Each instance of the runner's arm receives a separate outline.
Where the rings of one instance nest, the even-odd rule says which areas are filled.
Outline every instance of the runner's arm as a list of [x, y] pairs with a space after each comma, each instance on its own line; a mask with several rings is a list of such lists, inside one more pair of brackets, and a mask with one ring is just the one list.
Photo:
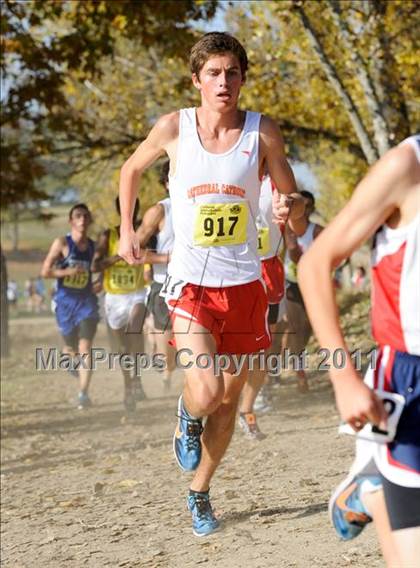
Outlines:
[[53, 242], [47, 255], [43, 263], [40, 274], [44, 278], [62, 278], [62, 277], [74, 275], [83, 271], [84, 270], [80, 267], [56, 268], [55, 265], [59, 259], [65, 257], [63, 251], [66, 244], [64, 238], [56, 238]]
[[139, 247], [138, 240], [132, 225], [132, 217], [140, 179], [145, 170], [153, 164], [158, 158], [164, 154], [168, 145], [175, 140], [178, 135], [178, 113], [171, 113], [160, 118], [147, 137], [132, 155], [124, 164], [121, 170], [119, 195], [120, 199], [121, 219], [119, 255], [131, 264], [139, 264]]
[[[263, 158], [262, 163], [266, 162], [270, 176], [275, 186], [279, 190], [274, 190], [273, 195], [273, 212], [275, 220], [283, 224], [286, 218], [292, 220], [303, 215], [305, 206], [303, 197], [298, 193], [293, 172], [286, 158], [284, 142], [279, 128], [275, 121], [265, 116], [261, 117], [260, 136], [260, 156]], [[287, 198], [281, 195], [286, 194]]]
[[[288, 251], [290, 259], [297, 264], [300, 260], [303, 254], [302, 250], [299, 246], [297, 239], [297, 235], [293, 232], [288, 223], [286, 226], [285, 235], [285, 239], [286, 247]], [[323, 229], [324, 228], [316, 223], [313, 235], [316, 239]]]
[[117, 254], [109, 257], [106, 256], [108, 251], [109, 243], [109, 230], [105, 230], [100, 236], [96, 245], [94, 256], [92, 262], [92, 272], [96, 273], [98, 272], [102, 272], [117, 262], [120, 258]]
[[161, 204], [157, 203], [148, 209], [143, 216], [142, 221], [139, 227], [137, 228], [136, 233], [141, 248], [144, 248], [152, 236], [156, 234], [159, 230], [160, 223], [164, 217], [164, 208]]
[[369, 421], [384, 424], [386, 416], [382, 403], [363, 383], [353, 365], [339, 325], [338, 311], [331, 274], [334, 269], [376, 231], [397, 208], [406, 188], [401, 180], [407, 178], [401, 175], [402, 164], [395, 149], [391, 151], [379, 161], [357, 187], [350, 201], [315, 241], [300, 261], [298, 269], [298, 282], [304, 298], [308, 314], [321, 347], [328, 349], [331, 357], [336, 350], [342, 349], [346, 355], [346, 363], [343, 369], [335, 369], [330, 360], [330, 375], [336, 395], [337, 403], [342, 418], [358, 430], [357, 423]]
[[158, 203], [148, 209], [144, 215], [141, 224], [136, 231], [136, 233], [140, 246], [142, 250], [139, 257], [143, 263], [158, 264], [167, 264], [170, 259], [169, 253], [158, 253], [150, 249], [146, 248], [150, 240], [159, 230], [160, 223], [164, 217], [164, 207]]

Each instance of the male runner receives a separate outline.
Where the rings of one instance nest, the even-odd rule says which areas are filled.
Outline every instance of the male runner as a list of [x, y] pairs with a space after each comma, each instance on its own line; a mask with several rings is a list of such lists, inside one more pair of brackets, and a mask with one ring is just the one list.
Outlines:
[[[299, 265], [299, 282], [313, 327], [321, 346], [330, 350], [332, 356], [337, 349], [346, 354], [344, 368], [338, 369], [331, 364], [330, 374], [341, 418], [359, 432], [368, 422], [387, 430], [387, 415], [383, 405], [373, 389], [398, 393], [404, 397], [405, 401], [394, 440], [388, 444], [360, 439], [357, 444], [356, 458], [349, 475], [337, 489], [330, 502], [330, 513], [335, 529], [341, 538], [347, 540], [356, 537], [373, 517], [387, 565], [402, 568], [418, 566], [420, 557], [420, 244], [420, 136], [415, 136], [389, 151], [369, 172], [356, 189], [350, 201], [305, 254]], [[339, 326], [338, 313], [331, 277], [332, 270], [355, 251], [364, 240], [374, 235], [372, 266], [372, 331], [378, 345], [377, 366], [367, 372], [364, 383], [354, 368]]]
[[[294, 221], [294, 232], [289, 225], [286, 226], [285, 239], [287, 251], [285, 260], [286, 282], [286, 327], [284, 337], [284, 347], [288, 349], [287, 353], [293, 356], [302, 354], [309, 340], [312, 331], [297, 281], [297, 267], [301, 257], [322, 230], [322, 226], [309, 220], [315, 208], [315, 198], [311, 192], [302, 189], [300, 193], [304, 196], [305, 208], [304, 214], [301, 218]], [[296, 370], [299, 391], [303, 393], [308, 390], [308, 383], [305, 370], [300, 368]]]
[[[163, 261], [153, 263], [153, 278], [147, 300], [147, 308], [153, 316], [153, 334], [155, 342], [155, 347], [158, 352], [164, 355], [165, 364], [161, 371], [165, 390], [169, 390], [171, 375], [175, 368], [175, 354], [174, 349], [170, 342], [173, 336], [168, 308], [164, 299], [160, 294], [167, 275], [167, 268], [174, 241], [174, 235], [172, 222], [171, 201], [169, 197], [160, 201], [145, 212], [142, 223], [137, 232], [141, 247], [152, 236], [156, 236], [156, 245], [155, 252]], [[161, 168], [160, 181], [168, 192], [169, 161], [165, 161]]]
[[[144, 342], [142, 328], [146, 310], [145, 305], [146, 293], [142, 265], [129, 266], [117, 253], [119, 242], [119, 225], [106, 230], [99, 237], [91, 269], [95, 272], [104, 272], [103, 285], [105, 292], [105, 315], [118, 353], [131, 355], [135, 358], [137, 353], [144, 353]], [[140, 376], [136, 376], [135, 369], [123, 366], [121, 370], [124, 378], [124, 406], [128, 412], [134, 412], [136, 408], [136, 402], [145, 398]], [[140, 223], [138, 216], [140, 207], [139, 200], [136, 198], [132, 222], [136, 230]], [[120, 214], [119, 198], [115, 200], [116, 211]]]
[[71, 208], [69, 213], [70, 233], [54, 240], [42, 266], [41, 274], [42, 278], [57, 278], [57, 286], [54, 298], [56, 317], [59, 329], [64, 341], [64, 352], [74, 357], [78, 354], [83, 357], [78, 368], [80, 387], [78, 398], [78, 409], [85, 409], [91, 406], [91, 402], [88, 391], [92, 373], [91, 366], [91, 347], [99, 319], [97, 299], [92, 287], [92, 276], [91, 265], [94, 254], [95, 244], [87, 235], [89, 227], [92, 222], [91, 214], [86, 204], [80, 203]]
[[[212, 359], [216, 353], [236, 355], [256, 352], [269, 346], [270, 336], [266, 321], [267, 299], [260, 277], [261, 271], [257, 250], [257, 233], [256, 224], [261, 178], [266, 164], [275, 185], [288, 196], [273, 192], [273, 213], [279, 223], [302, 214], [303, 203], [296, 191], [294, 177], [285, 157], [283, 140], [275, 121], [259, 114], [238, 110], [238, 99], [247, 71], [247, 55], [241, 44], [227, 33], [213, 32], [205, 35], [193, 46], [190, 59], [193, 83], [201, 95], [201, 107], [181, 110], [161, 117], [146, 139], [124, 165], [121, 172], [120, 191], [122, 216], [120, 254], [133, 265], [141, 254], [136, 235], [131, 225], [132, 208], [140, 177], [144, 170], [166, 152], [170, 160], [169, 185], [175, 241], [164, 289], [172, 314], [177, 347], [195, 363], [202, 354]], [[209, 483], [227, 448], [233, 432], [238, 399], [247, 375], [247, 365], [237, 370], [232, 364], [227, 371], [217, 373], [214, 365], [194, 364], [185, 370], [185, 384], [178, 408], [179, 419], [174, 438], [174, 452], [182, 470], [196, 471], [190, 487], [187, 506], [192, 514], [194, 535], [202, 536], [217, 530], [219, 523], [213, 513], [209, 498]], [[207, 420], [203, 431], [202, 419], [205, 415]]]
[[[283, 243], [283, 235], [279, 228], [272, 220], [272, 195], [274, 187], [269, 176], [265, 176], [262, 181], [259, 205], [259, 214], [257, 218], [258, 236], [258, 252], [261, 261], [262, 275], [266, 288], [267, 298], [269, 310], [268, 315], [269, 332], [274, 333], [279, 317], [280, 303], [284, 294], [284, 273], [283, 264], [278, 255]], [[242, 399], [239, 406], [239, 424], [244, 433], [248, 438], [258, 440], [265, 438], [265, 434], [260, 431], [254, 410], [254, 404], [263, 385], [266, 374], [265, 368], [259, 368], [259, 362], [256, 361], [249, 372], [247, 381], [244, 386], [242, 394]], [[270, 350], [266, 350], [265, 356], [269, 355]]]

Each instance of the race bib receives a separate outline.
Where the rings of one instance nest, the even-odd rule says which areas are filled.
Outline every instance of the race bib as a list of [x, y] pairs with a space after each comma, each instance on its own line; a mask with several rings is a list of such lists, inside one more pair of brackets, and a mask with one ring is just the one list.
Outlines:
[[262, 227], [258, 229], [258, 252], [259, 256], [265, 256], [269, 253], [270, 247], [269, 227]]
[[167, 303], [171, 300], [176, 300], [179, 298], [186, 283], [183, 280], [175, 278], [169, 275], [167, 275], [164, 283], [159, 294], [160, 297], [164, 298]]
[[124, 267], [113, 266], [110, 275], [110, 282], [111, 288], [127, 290], [127, 292], [136, 291], [136, 268], [131, 266], [122, 266]]
[[395, 437], [396, 432], [399, 420], [405, 404], [405, 398], [400, 394], [379, 390], [375, 390], [376, 395], [381, 398], [388, 415], [386, 430], [382, 430], [370, 423], [366, 424], [359, 432], [355, 432], [349, 424], [345, 423], [340, 425], [338, 433], [354, 435], [359, 438], [380, 443], [390, 443]]
[[74, 275], [68, 275], [64, 277], [63, 281], [63, 285], [68, 288], [78, 289], [82, 289], [86, 287], [88, 283], [89, 279], [89, 271], [85, 271]]
[[219, 204], [213, 203], [211, 204], [203, 204], [197, 206], [194, 225], [193, 241], [195, 245], [206, 247], [217, 246], [237, 245], [245, 243], [247, 239], [248, 207], [246, 203], [227, 203]]

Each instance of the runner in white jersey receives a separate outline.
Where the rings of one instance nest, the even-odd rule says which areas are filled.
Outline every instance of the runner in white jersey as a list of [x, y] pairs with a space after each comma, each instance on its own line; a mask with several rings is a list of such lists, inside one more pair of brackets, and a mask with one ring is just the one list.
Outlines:
[[[272, 194], [274, 187], [270, 178], [267, 174], [262, 180], [259, 204], [259, 213], [257, 218], [258, 240], [258, 253], [261, 261], [262, 275], [265, 284], [269, 311], [268, 316], [268, 323], [272, 334], [274, 333], [280, 316], [280, 307], [284, 294], [284, 274], [283, 263], [279, 256], [284, 244], [283, 234], [272, 220]], [[266, 349], [264, 359], [259, 358], [252, 366], [242, 393], [242, 399], [239, 406], [239, 424], [247, 438], [261, 440], [266, 436], [259, 429], [254, 409], [254, 405], [263, 386], [266, 375], [266, 361], [271, 349]], [[270, 409], [267, 405], [265, 409]]]
[[[286, 250], [285, 264], [286, 286], [285, 298], [286, 308], [285, 323], [282, 329], [283, 335], [283, 350], [285, 360], [290, 356], [298, 356], [300, 362], [306, 359], [302, 355], [310, 338], [312, 330], [297, 281], [297, 268], [301, 257], [310, 246], [314, 240], [321, 232], [324, 227], [309, 220], [315, 209], [315, 198], [311, 192], [302, 189], [301, 193], [305, 201], [305, 212], [301, 219], [295, 221], [295, 232], [287, 225], [285, 234]], [[296, 368], [296, 372], [298, 379], [298, 390], [304, 394], [308, 389], [308, 384], [305, 368]]]
[[[303, 201], [297, 193], [293, 174], [286, 160], [281, 135], [275, 122], [256, 113], [240, 111], [237, 106], [240, 90], [245, 80], [247, 65], [246, 52], [238, 41], [227, 33], [213, 32], [206, 35], [193, 46], [190, 59], [193, 84], [201, 94], [201, 106], [172, 113], [161, 118], [144, 141], [122, 168], [120, 189], [122, 216], [120, 254], [132, 264], [141, 261], [142, 253], [131, 225], [132, 208], [141, 173], [165, 152], [170, 158], [170, 191], [175, 241], [165, 293], [170, 307], [180, 362], [185, 366], [185, 387], [178, 408], [179, 419], [174, 438], [174, 453], [182, 470], [195, 471], [188, 497], [188, 507], [192, 515], [194, 535], [202, 536], [217, 530], [219, 523], [213, 513], [209, 498], [210, 482], [227, 448], [233, 432], [238, 399], [247, 375], [246, 357], [239, 368], [230, 363], [236, 357], [264, 349], [271, 343], [266, 321], [267, 302], [260, 276], [255, 220], [258, 213], [260, 179], [266, 166], [276, 186], [286, 195], [273, 192], [273, 214], [280, 224], [303, 213]], [[219, 354], [226, 354], [224, 371], [213, 364]], [[202, 419], [206, 415], [207, 419], [203, 432]]]
[[[175, 353], [174, 348], [170, 343], [173, 338], [172, 328], [167, 304], [160, 293], [167, 276], [167, 269], [174, 242], [174, 233], [173, 229], [171, 199], [167, 197], [151, 207], [145, 212], [142, 223], [137, 232], [137, 234], [141, 245], [154, 235], [156, 239], [156, 254], [162, 257], [162, 261], [153, 263], [152, 268], [153, 278], [147, 300], [147, 308], [153, 319], [153, 329], [149, 331], [153, 336], [156, 351], [164, 356], [164, 368], [158, 369], [162, 374], [164, 390], [170, 389], [171, 375], [175, 368]], [[161, 168], [160, 179], [161, 184], [168, 190], [169, 186], [169, 161], [165, 161]]]
[[[346, 479], [338, 487], [330, 500], [330, 516], [338, 535], [345, 540], [354, 539], [373, 518], [387, 566], [409, 568], [419, 565], [420, 553], [420, 228], [420, 135], [408, 139], [383, 157], [360, 183], [348, 204], [314, 243], [299, 264], [299, 281], [311, 321], [321, 346], [330, 351], [331, 376], [341, 417], [357, 432], [356, 458]], [[377, 365], [367, 371], [364, 383], [355, 370], [339, 327], [338, 314], [331, 276], [332, 270], [369, 236], [374, 236], [372, 260], [372, 331], [378, 346]], [[333, 368], [333, 354], [338, 350], [345, 355], [343, 369]], [[388, 416], [381, 399], [385, 400]]]

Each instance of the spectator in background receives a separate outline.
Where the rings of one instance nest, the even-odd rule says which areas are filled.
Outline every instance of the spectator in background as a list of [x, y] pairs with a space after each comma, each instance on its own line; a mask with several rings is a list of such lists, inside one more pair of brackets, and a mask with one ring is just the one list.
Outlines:
[[13, 280], [9, 280], [7, 288], [7, 298], [9, 306], [13, 307], [16, 311], [19, 292], [17, 283]]

